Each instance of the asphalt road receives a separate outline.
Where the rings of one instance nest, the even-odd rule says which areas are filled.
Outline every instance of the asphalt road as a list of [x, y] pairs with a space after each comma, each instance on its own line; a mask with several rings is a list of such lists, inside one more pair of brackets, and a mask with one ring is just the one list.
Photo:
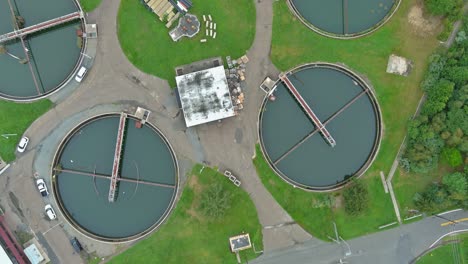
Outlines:
[[[438, 216], [430, 216], [420, 221], [395, 228], [346, 241], [349, 245], [349, 249], [344, 243], [339, 244], [335, 243], [322, 244], [318, 245], [308, 242], [286, 249], [265, 254], [250, 263], [263, 264], [307, 264], [311, 263], [318, 264], [323, 264], [340, 263], [340, 258], [344, 263], [353, 264], [373, 264], [377, 263], [382, 264], [398, 264], [409, 263], [426, 250], [438, 239], [442, 236], [455, 230], [468, 230], [468, 221], [461, 222], [454, 224], [450, 222], [458, 219], [467, 220], [468, 215], [468, 211], [458, 211]], [[350, 249], [351, 256], [345, 256], [346, 252]], [[446, 263], [450, 263], [449, 259]]]

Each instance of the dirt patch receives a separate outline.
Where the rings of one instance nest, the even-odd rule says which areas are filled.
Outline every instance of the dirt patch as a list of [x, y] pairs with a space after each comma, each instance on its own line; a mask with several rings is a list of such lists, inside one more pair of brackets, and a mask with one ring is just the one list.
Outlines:
[[194, 194], [194, 198], [190, 207], [187, 211], [187, 214], [196, 219], [200, 221], [204, 218], [199, 212], [198, 208], [199, 208], [200, 203], [200, 199], [203, 188], [203, 187], [200, 183], [197, 175], [192, 175], [188, 183], [188, 187], [193, 190]]
[[269, 181], [268, 181], [270, 185], [275, 186], [276, 186], [276, 184], [273, 180], [269, 179]]
[[24, 219], [24, 215], [22, 210], [20, 206], [19, 200], [13, 192], [9, 192], [9, 196], [12, 203], [14, 207], [19, 213]]
[[338, 209], [343, 207], [344, 206], [343, 203], [344, 205], [344, 200], [342, 195], [337, 195], [339, 196], [333, 197], [335, 198], [334, 201], [334, 206], [333, 204], [334, 209]]
[[203, 188], [199, 181], [198, 176], [196, 175], [192, 175], [189, 180], [188, 185], [195, 193], [200, 193]]
[[20, 230], [15, 230], [14, 232], [20, 244], [22, 245], [29, 241], [30, 240], [34, 237], [33, 235], [26, 231]]
[[429, 16], [425, 15], [423, 5], [422, 3], [418, 3], [412, 6], [408, 14], [408, 21], [410, 25], [412, 32], [416, 35], [421, 37], [425, 37], [432, 36], [436, 34], [440, 31], [440, 27], [442, 23], [441, 17]]

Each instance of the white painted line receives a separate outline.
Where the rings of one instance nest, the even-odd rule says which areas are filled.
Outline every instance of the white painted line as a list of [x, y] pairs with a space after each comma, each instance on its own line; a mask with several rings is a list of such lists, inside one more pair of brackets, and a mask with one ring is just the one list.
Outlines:
[[209, 21], [212, 21], [212, 18], [210, 14], [208, 15]]
[[423, 216], [421, 215], [423, 214], [419, 214], [408, 218], [405, 218], [404, 221], [406, 221], [419, 217]]
[[216, 37], [216, 32], [214, 32], [213, 39], [217, 38]]
[[64, 222], [60, 222], [58, 223], [47, 230], [48, 231], [43, 232], [44, 237], [46, 234], [47, 233], [59, 225], [63, 223]]
[[463, 210], [464, 209], [459, 208], [461, 209], [456, 209], [444, 212], [437, 214], [437, 216], [439, 216], [451, 213], [456, 212]]
[[0, 175], [7, 170], [10, 166], [10, 164], [8, 164], [0, 171]]
[[216, 23], [214, 23], [214, 30], [216, 30]]
[[206, 16], [204, 14], [203, 16], [203, 20], [205, 23], [206, 20]]
[[206, 27], [208, 28], [209, 27], [209, 23], [211, 22], [207, 21], [206, 22]]
[[394, 222], [387, 224], [379, 227], [379, 229], [381, 229], [394, 225], [398, 223], [399, 222]]
[[209, 31], [210, 30], [206, 29], [206, 36], [209, 36]]
[[458, 230], [450, 232], [440, 237], [432, 244], [431, 245], [429, 248], [431, 248], [435, 246], [440, 240], [447, 236], [458, 233], [467, 232], [468, 232], [468, 229], [461, 229], [463, 230]]

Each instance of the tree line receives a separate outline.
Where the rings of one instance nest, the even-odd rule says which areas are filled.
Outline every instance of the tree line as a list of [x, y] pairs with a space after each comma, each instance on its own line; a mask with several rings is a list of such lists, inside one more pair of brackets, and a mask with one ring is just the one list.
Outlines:
[[465, 18], [452, 46], [448, 50], [442, 49], [433, 54], [430, 58], [429, 66], [421, 86], [426, 95], [426, 99], [421, 108], [419, 115], [409, 122], [407, 136], [408, 140], [405, 152], [400, 160], [401, 167], [408, 171], [419, 173], [427, 173], [435, 169], [442, 159], [457, 172], [442, 177], [442, 182], [436, 182], [427, 188], [424, 192], [416, 194], [413, 201], [421, 209], [431, 211], [437, 204], [448, 203], [456, 203], [460, 206], [467, 207], [468, 203], [466, 198], [468, 185], [467, 184], [468, 178], [466, 165], [468, 161], [467, 155], [468, 149], [468, 44], [467, 36], [468, 28], [468, 19]]

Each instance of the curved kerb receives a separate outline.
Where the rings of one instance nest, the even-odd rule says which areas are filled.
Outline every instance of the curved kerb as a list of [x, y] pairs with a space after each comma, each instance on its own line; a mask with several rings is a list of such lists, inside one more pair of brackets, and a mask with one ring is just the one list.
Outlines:
[[[314, 63], [307, 63], [294, 68], [285, 73], [285, 75], [292, 74], [301, 70], [315, 67], [326, 68], [340, 71], [350, 77], [365, 89], [369, 89], [367, 95], [371, 102], [375, 113], [376, 113], [376, 125], [377, 127], [376, 138], [370, 153], [366, 161], [351, 177], [336, 184], [321, 187], [304, 185], [293, 180], [288, 177], [281, 172], [270, 158], [266, 150], [263, 139], [262, 130], [262, 119], [264, 110], [269, 99], [268, 97], [271, 93], [266, 94], [262, 102], [257, 122], [259, 139], [262, 153], [271, 169], [286, 182], [295, 188], [299, 188], [311, 192], [329, 192], [338, 190], [344, 187], [354, 179], [362, 176], [368, 169], [375, 159], [380, 148], [383, 127], [381, 111], [373, 90], [361, 77], [346, 67], [337, 64], [322, 62], [316, 62]], [[279, 78], [274, 85], [275, 89], [280, 81]]]
[[[179, 188], [179, 168], [176, 155], [172, 147], [167, 139], [161, 131], [157, 127], [147, 121], [146, 124], [161, 137], [170, 151], [176, 171], [175, 178], [175, 190], [171, 198], [170, 203], [160, 219], [149, 228], [137, 234], [122, 238], [114, 238], [97, 235], [84, 228], [77, 223], [64, 207], [60, 194], [58, 190], [56, 177], [54, 169], [58, 164], [64, 148], [72, 137], [82, 128], [92, 122], [105, 118], [119, 116], [121, 113], [114, 112], [103, 114], [89, 118], [79, 124], [69, 131], [60, 143], [60, 144], [55, 154], [51, 169], [50, 175], [52, 175], [52, 190], [54, 195], [54, 199], [59, 207], [60, 211], [70, 225], [78, 232], [90, 239], [100, 242], [114, 244], [131, 242], [142, 238], [158, 229], [161, 225], [165, 223], [168, 217], [174, 208], [177, 195]], [[128, 118], [139, 120], [134, 116], [128, 114]]]
[[[87, 38], [83, 36], [83, 42], [80, 50], [80, 54], [78, 59], [74, 67], [70, 72], [65, 79], [54, 88], [40, 95], [21, 97], [8, 95], [0, 92], [0, 99], [21, 103], [22, 102], [32, 102], [40, 100], [50, 96], [58, 91], [69, 83], [77, 73], [84, 59], [84, 55], [83, 54], [86, 49], [87, 45]], [[86, 16], [82, 16], [84, 17], [80, 18], [81, 26], [84, 30], [86, 23]], [[77, 7], [80, 12], [84, 13], [78, 0], [72, 0]]]
[[390, 11], [381, 21], [370, 28], [366, 30], [357, 33], [342, 35], [344, 34], [337, 34], [326, 31], [319, 28], [315, 26], [305, 19], [300, 13], [295, 6], [292, 0], [286, 0], [289, 10], [306, 26], [310, 29], [317, 33], [326, 37], [337, 39], [354, 39], [366, 36], [376, 31], [382, 27], [396, 12], [400, 5], [402, 0], [398, 0], [392, 7]]

